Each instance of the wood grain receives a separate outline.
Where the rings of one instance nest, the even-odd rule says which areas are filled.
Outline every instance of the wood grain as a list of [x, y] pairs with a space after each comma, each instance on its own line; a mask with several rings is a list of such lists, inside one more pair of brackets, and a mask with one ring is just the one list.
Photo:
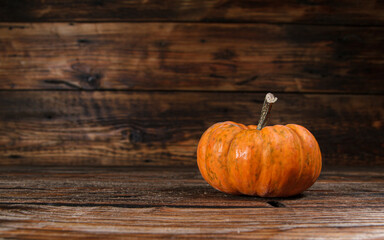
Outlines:
[[[199, 139], [204, 131], [215, 122], [231, 120], [247, 124], [256, 124], [265, 94], [246, 93], [168, 92], [87, 91], [0, 91], [0, 98], [0, 160], [0, 165], [86, 165], [90, 166], [105, 165], [124, 165], [131, 166], [144, 165], [153, 166], [196, 165], [196, 147]], [[383, 138], [384, 96], [276, 94], [279, 99], [273, 108], [269, 125], [294, 123], [302, 125], [309, 129], [318, 140], [323, 156], [323, 164], [328, 165], [383, 166], [384, 162]]]
[[384, 192], [381, 186], [384, 182], [383, 168], [367, 169], [346, 168], [325, 170], [318, 181], [308, 190], [298, 196], [290, 198], [267, 199], [255, 197], [231, 196], [217, 191], [204, 182], [196, 168], [69, 168], [1, 167], [0, 172], [0, 237], [7, 238], [40, 239], [65, 238], [97, 239], [172, 238], [193, 239], [197, 238], [244, 239], [322, 239], [326, 238], [339, 239], [379, 239], [384, 237]]
[[194, 22], [258, 22], [291, 23], [326, 24], [331, 25], [335, 24], [344, 25], [348, 24], [357, 25], [383, 25], [384, 21], [383, 11], [384, 5], [382, 1], [368, 0], [357, 0], [353, 1], [343, 0], [336, 1], [290, 0], [285, 1], [279, 0], [262, 1], [210, 0], [171, 0], [161, 1], [151, 0], [147, 1], [133, 0], [124, 1], [112, 0], [85, 0], [81, 1], [69, 0], [3, 0], [0, 4], [0, 21], [18, 22], [75, 21], [162, 21], [183, 22], [187, 21]]
[[88, 23], [78, 24], [56, 23], [36, 23], [32, 24], [0, 23], [0, 73], [0, 89], [110, 89], [158, 90], [253, 91], [296, 92], [352, 93], [384, 93], [383, 75], [384, 37], [384, 28], [373, 27], [318, 26], [296, 25], [169, 23]]

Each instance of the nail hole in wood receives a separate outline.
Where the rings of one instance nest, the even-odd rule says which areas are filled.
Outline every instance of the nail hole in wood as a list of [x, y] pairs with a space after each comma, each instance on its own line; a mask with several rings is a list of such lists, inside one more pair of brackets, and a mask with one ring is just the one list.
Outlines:
[[279, 208], [282, 207], [286, 207], [283, 203], [276, 201], [272, 201], [274, 200], [270, 201], [267, 201], [267, 203], [273, 207]]
[[87, 44], [91, 43], [91, 41], [87, 39], [80, 39], [76, 40], [79, 41], [77, 42], [81, 44], [82, 43]]

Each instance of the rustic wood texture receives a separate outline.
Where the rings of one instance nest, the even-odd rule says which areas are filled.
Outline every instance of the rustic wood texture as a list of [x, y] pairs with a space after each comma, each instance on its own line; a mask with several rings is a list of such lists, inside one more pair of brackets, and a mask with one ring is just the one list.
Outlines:
[[0, 23], [0, 89], [113, 89], [168, 90], [208, 90], [294, 92], [384, 93], [383, 75], [384, 35], [383, 28], [373, 27], [319, 26], [295, 25], [243, 24], [161, 23], [88, 23], [78, 24], [56, 23], [38, 23], [32, 24]]
[[315, 184], [302, 194], [295, 197], [273, 199], [242, 196], [230, 196], [211, 188], [201, 177], [196, 167], [187, 168], [59, 168], [1, 167], [0, 172], [0, 237], [5, 238], [41, 239], [64, 238], [120, 239], [147, 238], [175, 238], [266, 239], [380, 239], [384, 237], [384, 169], [359, 169], [349, 168], [325, 170]]
[[184, 21], [199, 22], [261, 22], [284, 23], [293, 23], [361, 25], [384, 25], [384, 1], [366, 0], [358, 0], [350, 1], [346, 0], [332, 1], [304, 0], [289, 0], [285, 1], [279, 0], [264, 1], [208, 0], [171, 0], [163, 1], [151, 0], [147, 1], [135, 0], [122, 1], [114, 0], [85, 0], [81, 1], [69, 0], [3, 0], [0, 4], [0, 21], [22, 22], [51, 21], [121, 21], [171, 21], [175, 22]]
[[[204, 131], [215, 122], [230, 120], [246, 124], [257, 124], [265, 94], [252, 93], [180, 92], [138, 92], [116, 91], [0, 91], [0, 165], [18, 164], [59, 165], [161, 165], [165, 166], [178, 165], [196, 165], [196, 149], [198, 141]], [[383, 136], [384, 102], [383, 96], [277, 94], [278, 101], [273, 108], [269, 125], [294, 123], [302, 125], [309, 129], [318, 140], [323, 156], [323, 164], [330, 165], [384, 166]]]

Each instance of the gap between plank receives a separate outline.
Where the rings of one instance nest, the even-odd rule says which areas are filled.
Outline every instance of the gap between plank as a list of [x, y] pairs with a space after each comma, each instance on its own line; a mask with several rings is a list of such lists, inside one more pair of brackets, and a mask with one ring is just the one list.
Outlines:
[[238, 24], [271, 25], [283, 25], [306, 26], [341, 27], [345, 27], [368, 28], [366, 27], [375, 28], [383, 28], [384, 24], [351, 24], [339, 23], [341, 24], [333, 23], [329, 24], [323, 23], [316, 23], [294, 22], [279, 22], [251, 21], [247, 21], [225, 20], [226, 19], [220, 20], [211, 20], [207, 20], [193, 21], [168, 21], [156, 20], [144, 21], [146, 20], [129, 21], [109, 20], [105, 21], [101, 20], [89, 21], [59, 21], [61, 20], [55, 21], [27, 21], [29, 22], [21, 21], [0, 21], [0, 24], [28, 24], [32, 23], [36, 24], [41, 23], [60, 23], [83, 24], [108, 23], [129, 23], [133, 24], [138, 23], [146, 23], [150, 24], [154, 23], [177, 24], [225, 24], [229, 25], [233, 24], [240, 25]]
[[[173, 92], [174, 93], [193, 92], [198, 93], [249, 93], [264, 94], [269, 91], [254, 91], [232, 90], [226, 90], [222, 91], [214, 90], [174, 90], [158, 89], [154, 90], [140, 89], [111, 89], [105, 88], [107, 89], [0, 89], [0, 92], [53, 92], [57, 91], [66, 92], [146, 92], [150, 93], [152, 92], [156, 93], [157, 92], [161, 93], [162, 92], [169, 93]], [[351, 95], [364, 96], [368, 95], [379, 96], [383, 96], [384, 93], [370, 92], [324, 92], [318, 91], [308, 92], [290, 91], [292, 92], [276, 91], [271, 91], [275, 94], [289, 94], [294, 95], [298, 94], [313, 95]]]

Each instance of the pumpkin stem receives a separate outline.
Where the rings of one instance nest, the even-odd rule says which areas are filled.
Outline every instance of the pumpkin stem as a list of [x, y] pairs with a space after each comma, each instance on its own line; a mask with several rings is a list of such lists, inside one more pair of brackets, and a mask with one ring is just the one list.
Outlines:
[[268, 121], [270, 116], [270, 112], [272, 108], [273, 102], [274, 104], [277, 100], [277, 98], [271, 93], [267, 93], [263, 105], [259, 122], [257, 126], [257, 129], [260, 130], [266, 125]]

